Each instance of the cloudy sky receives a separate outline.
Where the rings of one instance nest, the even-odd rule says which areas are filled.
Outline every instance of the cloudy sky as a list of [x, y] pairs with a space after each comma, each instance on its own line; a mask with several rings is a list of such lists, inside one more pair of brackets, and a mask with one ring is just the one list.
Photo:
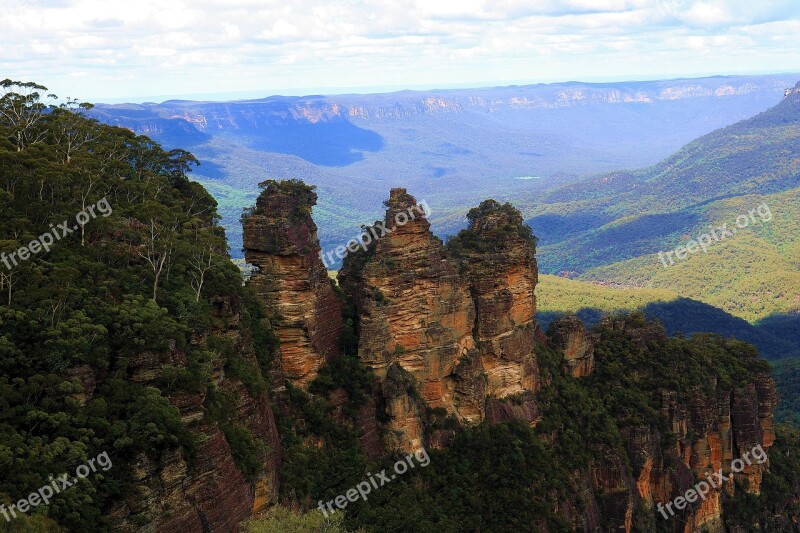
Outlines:
[[0, 77], [41, 83], [57, 94], [101, 101], [128, 97], [230, 93], [294, 94], [359, 89], [365, 92], [405, 87], [437, 87], [565, 80], [593, 81], [742, 73], [792, 72], [800, 70], [800, 0], [367, 0], [0, 0]]

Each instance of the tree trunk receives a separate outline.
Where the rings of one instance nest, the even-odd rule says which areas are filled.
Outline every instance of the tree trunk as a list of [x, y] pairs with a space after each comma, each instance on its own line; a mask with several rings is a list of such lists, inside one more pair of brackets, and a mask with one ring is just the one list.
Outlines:
[[204, 282], [204, 270], [200, 275], [200, 281], [199, 279], [198, 287], [196, 293], [196, 302], [200, 303], [199, 302], [200, 297], [202, 289]]

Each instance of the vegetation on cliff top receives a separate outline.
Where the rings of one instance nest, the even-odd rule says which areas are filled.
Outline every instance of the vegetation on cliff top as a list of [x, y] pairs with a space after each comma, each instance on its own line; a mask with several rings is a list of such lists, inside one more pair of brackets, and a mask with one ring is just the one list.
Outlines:
[[[95, 218], [26, 261], [0, 266], [0, 468], [0, 503], [10, 504], [48, 482], [48, 476], [70, 471], [105, 450], [113, 460], [113, 468], [81, 480], [77, 489], [60, 492], [48, 506], [36, 509], [72, 531], [105, 530], [110, 506], [130, 494], [130, 467], [145, 455], [157, 460], [167, 452], [181, 447], [190, 460], [197, 440], [166, 395], [180, 390], [192, 394], [209, 386], [212, 363], [225, 356], [209, 345], [191, 342], [207, 332], [213, 321], [211, 295], [242, 296], [241, 277], [227, 256], [224, 232], [217, 224], [216, 202], [202, 187], [186, 178], [195, 158], [181, 150], [165, 151], [148, 138], [88, 119], [82, 113], [90, 106], [71, 101], [57, 107], [47, 105], [44, 86], [6, 81], [1, 84], [7, 92], [0, 100], [0, 252], [8, 255], [64, 221], [72, 228], [78, 212], [105, 199], [114, 212]], [[161, 376], [151, 380], [139, 375], [142, 354], [166, 360], [185, 356], [186, 364], [164, 365]], [[248, 457], [247, 445], [258, 446], [236, 427], [229, 433], [243, 439], [241, 458]]]
[[523, 218], [519, 211], [509, 203], [501, 204], [495, 200], [491, 199], [484, 201], [477, 207], [471, 209], [467, 215], [469, 226], [447, 240], [447, 249], [457, 257], [464, 257], [470, 253], [479, 254], [490, 253], [503, 247], [511, 238], [529, 244], [535, 252], [537, 240], [529, 226], [523, 223]]

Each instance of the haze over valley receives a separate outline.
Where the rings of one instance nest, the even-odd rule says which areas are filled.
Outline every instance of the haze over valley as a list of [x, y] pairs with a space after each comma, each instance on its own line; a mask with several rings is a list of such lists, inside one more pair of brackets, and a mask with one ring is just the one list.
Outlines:
[[[593, 174], [647, 166], [658, 162], [697, 137], [756, 114], [778, 103], [800, 74], [774, 76], [741, 76], [663, 81], [597, 84], [575, 83], [381, 94], [304, 97], [273, 97], [250, 101], [216, 102], [171, 101], [158, 104], [96, 105], [91, 116], [154, 138], [166, 146], [190, 149], [202, 163], [192, 174], [217, 197], [234, 257], [241, 257], [240, 211], [253, 203], [256, 185], [267, 178], [303, 179], [325, 192], [315, 213], [323, 248], [336, 247], [359, 233], [361, 224], [370, 223], [381, 216], [376, 208], [392, 184], [401, 183], [432, 205], [434, 230], [443, 237], [464, 226], [463, 209], [487, 197], [520, 202], [525, 216], [534, 217], [534, 210], [525, 208], [546, 190]], [[547, 242], [549, 227], [535, 227], [540, 238]]]

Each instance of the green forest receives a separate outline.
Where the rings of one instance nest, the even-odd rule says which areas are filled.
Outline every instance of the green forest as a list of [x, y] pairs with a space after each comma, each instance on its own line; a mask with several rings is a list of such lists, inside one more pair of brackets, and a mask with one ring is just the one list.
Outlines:
[[[114, 468], [80, 480], [79, 486], [58, 494], [46, 508], [42, 506], [11, 524], [18, 530], [48, 530], [55, 523], [70, 531], [102, 530], [110, 504], [125, 497], [130, 468], [142, 453], [154, 459], [180, 448], [191, 459], [196, 437], [184, 426], [177, 408], [168, 401], [168, 393], [208, 389], [212, 363], [221, 357], [231, 357], [225, 364], [236, 365], [235, 356], [210, 343], [191, 342], [193, 337], [206, 332], [212, 323], [210, 298], [215, 295], [243, 295], [240, 272], [227, 258], [225, 234], [217, 224], [216, 201], [201, 187], [186, 176], [196, 162], [192, 155], [182, 150], [165, 151], [148, 138], [86, 118], [83, 113], [91, 105], [71, 100], [56, 106], [46, 104], [51, 98], [43, 86], [6, 80], [0, 84], [6, 93], [0, 102], [0, 252], [10, 254], [67, 220], [71, 228], [85, 208], [105, 201], [113, 210], [109, 216], [98, 216], [43, 251], [9, 269], [0, 264], [0, 355], [0, 503], [11, 504], [16, 498], [48, 483], [48, 476], [74, 471], [76, 466], [105, 451], [113, 460]], [[186, 363], [165, 363], [158, 387], [136, 378], [136, 360], [143, 354], [181, 354]], [[240, 466], [247, 469], [248, 438], [239, 434]], [[84, 398], [85, 376], [90, 375], [91, 399]], [[230, 429], [231, 442], [238, 444], [236, 430]], [[242, 376], [255, 374], [250, 368], [241, 370]]]
[[[9, 524], [0, 519], [0, 531], [109, 531], [111, 510], [118, 501], [142, 496], [130, 491], [143, 457], [157, 462], [169, 454], [181, 454], [191, 471], [198, 463], [197, 448], [208, 426], [222, 431], [237, 469], [250, 481], [260, 475], [267, 444], [254, 436], [235, 411], [235, 398], [215, 386], [214, 373], [221, 369], [253, 395], [268, 394], [275, 385], [285, 386], [289, 406], [275, 415], [282, 448], [279, 501], [287, 506], [245, 526], [253, 531], [359, 531], [518, 531], [533, 528], [569, 532], [572, 526], [557, 510], [557, 502], [583, 511], [590, 499], [580, 492], [592, 464], [612, 457], [626, 475], [632, 471], [621, 434], [642, 427], [668, 442], [673, 436], [660, 409], [662, 393], [673, 392], [680, 401], [711, 401], [715, 392], [730, 392], [770, 368], [750, 344], [713, 335], [667, 338], [662, 327], [639, 313], [623, 314], [592, 329], [598, 340], [594, 374], [579, 381], [564, 372], [564, 353], [541, 343], [535, 348], [545, 385], [537, 395], [542, 419], [533, 427], [519, 421], [463, 426], [434, 408], [425, 412], [426, 428], [449, 434], [448, 447], [430, 451], [431, 466], [414, 470], [327, 522], [312, 514], [318, 500], [329, 499], [391, 463], [395, 456], [369, 459], [358, 439], [359, 408], [370, 399], [373, 376], [359, 362], [352, 329], [342, 340], [347, 353], [324, 368], [306, 391], [272, 382], [276, 341], [238, 268], [230, 261], [214, 198], [188, 175], [198, 161], [185, 150], [166, 151], [148, 138], [86, 118], [90, 104], [69, 100], [59, 104], [41, 85], [4, 80], [0, 112], [0, 252], [20, 258], [11, 268], [0, 265], [0, 504], [11, 505], [15, 499], [106, 451], [115, 466], [80, 480], [78, 485]], [[762, 531], [782, 531], [784, 517], [798, 510], [798, 432], [789, 425], [780, 426], [771, 469], [760, 496], [742, 496], [725, 502], [731, 526], [758, 524]], [[248, 339], [255, 358], [249, 359], [220, 330], [214, 306], [219, 296], [242, 301], [241, 321], [227, 327]], [[203, 393], [202, 420], [184, 421], [172, 397]], [[666, 530], [671, 527], [638, 502], [632, 519], [637, 531]], [[74, 230], [38, 253], [19, 254], [64, 222]], [[348, 399], [337, 413], [330, 394], [343, 388]], [[345, 305], [346, 324], [353, 325], [353, 307]]]

